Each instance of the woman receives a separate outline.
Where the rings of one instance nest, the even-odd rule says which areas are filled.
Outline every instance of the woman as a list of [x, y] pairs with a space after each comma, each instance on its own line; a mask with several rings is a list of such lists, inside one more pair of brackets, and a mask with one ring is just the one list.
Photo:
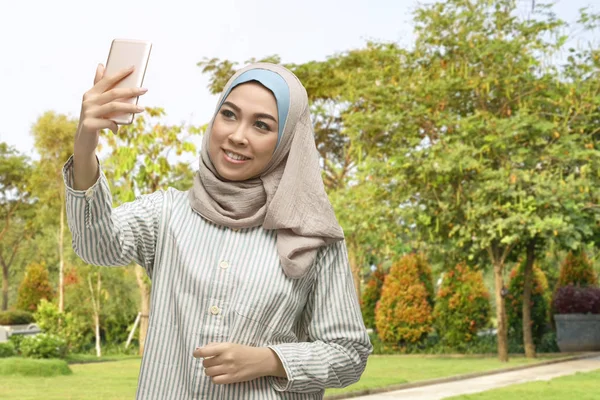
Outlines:
[[103, 67], [98, 67], [94, 87], [85, 94], [72, 158], [66, 164], [63, 171], [67, 190], [67, 211], [75, 252], [86, 262], [97, 265], [129, 265], [133, 260], [145, 268], [152, 281], [151, 313], [136, 396], [141, 399], [245, 399], [322, 399], [325, 388], [346, 386], [359, 380], [372, 348], [362, 320], [349, 267], [343, 235], [324, 190], [305, 89], [292, 73], [279, 65], [260, 63], [243, 68], [230, 79], [218, 102], [216, 112], [203, 139], [199, 170], [188, 193], [173, 189], [159, 191], [113, 209], [110, 191], [95, 154], [100, 129], [118, 129], [109, 118], [112, 112], [141, 112], [133, 105], [115, 100], [144, 94], [144, 89], [110, 89], [131, 70], [103, 78]]

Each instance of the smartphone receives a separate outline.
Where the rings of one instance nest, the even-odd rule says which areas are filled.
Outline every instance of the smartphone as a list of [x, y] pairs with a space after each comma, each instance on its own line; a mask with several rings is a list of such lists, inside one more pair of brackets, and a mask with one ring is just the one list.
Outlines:
[[[111, 45], [105, 69], [104, 75], [112, 75], [124, 68], [135, 66], [134, 71], [114, 86], [114, 88], [138, 88], [142, 86], [150, 55], [152, 46], [151, 42], [142, 40], [120, 39], [114, 39]], [[109, 118], [119, 125], [127, 125], [132, 123], [134, 119], [134, 113], [120, 113]], [[126, 102], [137, 105], [139, 97], [124, 99], [118, 99], [119, 102]]]

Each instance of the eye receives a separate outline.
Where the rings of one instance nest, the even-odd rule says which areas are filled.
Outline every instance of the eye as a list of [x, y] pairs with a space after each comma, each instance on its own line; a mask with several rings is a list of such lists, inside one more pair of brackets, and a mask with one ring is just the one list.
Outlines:
[[221, 109], [221, 115], [227, 119], [233, 119], [235, 118], [235, 114], [231, 111], [227, 109], [223, 109], [222, 111]]
[[260, 121], [256, 121], [255, 124], [255, 126], [262, 130], [269, 131], [271, 130], [270, 126], [264, 122]]

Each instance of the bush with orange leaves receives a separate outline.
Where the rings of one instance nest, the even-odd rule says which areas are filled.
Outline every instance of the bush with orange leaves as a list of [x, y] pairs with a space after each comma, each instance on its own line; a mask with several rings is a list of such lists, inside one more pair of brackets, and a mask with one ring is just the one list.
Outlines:
[[560, 276], [557, 284], [557, 288], [569, 285], [580, 286], [596, 286], [598, 282], [592, 263], [589, 259], [584, 251], [579, 251], [575, 253], [570, 251], [560, 267]]
[[382, 267], [378, 267], [371, 275], [363, 291], [360, 302], [364, 323], [367, 328], [375, 328], [375, 309], [380, 297], [383, 284], [386, 274]]
[[392, 265], [386, 277], [382, 288], [381, 297], [376, 307], [375, 320], [376, 327], [379, 338], [384, 342], [402, 346], [411, 343], [417, 343], [424, 339], [432, 329], [433, 287], [431, 270], [424, 256], [413, 254], [408, 254]]
[[444, 274], [442, 283], [438, 291], [434, 313], [435, 327], [442, 343], [455, 348], [462, 348], [476, 337], [478, 331], [489, 325], [491, 309], [490, 302], [490, 295], [485, 285], [482, 273], [471, 268], [463, 263], [459, 263]]

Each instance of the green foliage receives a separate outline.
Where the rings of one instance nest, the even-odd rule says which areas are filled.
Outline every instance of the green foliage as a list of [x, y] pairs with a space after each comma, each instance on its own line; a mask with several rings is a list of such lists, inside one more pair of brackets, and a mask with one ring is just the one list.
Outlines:
[[103, 162], [103, 169], [110, 183], [115, 203], [119, 204], [134, 200], [136, 196], [152, 193], [158, 190], [163, 190], [171, 186], [185, 191], [191, 186], [193, 175], [193, 170], [187, 162], [172, 160], [172, 156], [197, 158], [197, 151], [192, 139], [203, 131], [198, 127], [187, 127], [183, 125], [165, 125], [159, 120], [167, 114], [160, 108], [146, 108], [146, 114], [137, 116], [133, 124], [120, 127], [116, 136], [111, 132], [107, 133], [105, 143], [109, 149], [109, 155]]
[[20, 352], [23, 357], [34, 358], [65, 358], [68, 353], [68, 349], [66, 341], [61, 337], [56, 335], [44, 333], [34, 335], [25, 337], [22, 341], [20, 347]]
[[428, 288], [432, 281], [431, 272], [423, 256], [414, 254], [408, 254], [392, 265], [386, 277], [382, 288], [381, 297], [377, 305], [375, 313], [375, 323], [379, 337], [385, 342], [402, 346], [407, 344], [420, 342], [432, 330], [432, 294]]
[[476, 338], [477, 332], [489, 325], [491, 312], [490, 297], [484, 282], [482, 272], [474, 270], [461, 262], [445, 273], [437, 295], [434, 313], [435, 328], [442, 342], [450, 347], [461, 348], [467, 347]]
[[12, 310], [10, 311], [6, 311], [0, 312], [0, 325], [21, 325], [33, 323], [34, 319], [33, 314], [27, 311], [19, 310]]
[[561, 265], [560, 270], [560, 274], [557, 288], [569, 285], [584, 286], [596, 286], [598, 282], [591, 260], [589, 260], [585, 251], [581, 250], [576, 252], [570, 251]]
[[[533, 274], [531, 298], [531, 310], [532, 332], [533, 340], [536, 346], [540, 344], [547, 329], [547, 325], [549, 321], [549, 308], [550, 304], [548, 283], [543, 272], [537, 264], [533, 265]], [[506, 308], [509, 330], [509, 335], [514, 337], [516, 341], [523, 341], [523, 301], [524, 279], [524, 272], [526, 260], [522, 260], [510, 273], [509, 292], [506, 298]]]
[[20, 347], [22, 342], [25, 337], [24, 335], [11, 335], [9, 338], [9, 342], [13, 344], [14, 348], [16, 353], [20, 355]]
[[366, 327], [373, 328], [375, 327], [375, 309], [381, 295], [381, 292], [385, 277], [385, 273], [381, 267], [378, 267], [370, 276], [365, 287], [362, 292], [361, 305], [363, 320]]
[[29, 377], [51, 377], [63, 375], [71, 375], [72, 372], [66, 361], [57, 359], [31, 359], [17, 357], [13, 358], [8, 358], [0, 360], [0, 376], [15, 376], [13, 375]]
[[3, 288], [1, 310], [8, 310], [9, 298], [9, 293], [12, 288], [11, 282], [14, 278], [15, 272], [15, 262], [19, 253], [23, 251], [24, 244], [32, 235], [31, 215], [32, 211], [30, 193], [27, 183], [31, 172], [31, 162], [27, 157], [21, 154], [14, 148], [0, 141], [0, 264], [2, 268], [2, 280], [7, 281]]
[[0, 343], [0, 358], [4, 358], [11, 357], [15, 356], [17, 354], [15, 346], [12, 342], [9, 341], [7, 342]]
[[64, 339], [67, 346], [70, 351], [81, 351], [90, 341], [91, 335], [89, 332], [89, 322], [68, 312], [60, 313], [56, 304], [43, 300], [39, 303], [35, 318], [37, 323], [41, 330], [48, 334]]
[[37, 307], [41, 299], [52, 300], [54, 293], [52, 286], [50, 285], [48, 271], [45, 262], [39, 262], [41, 263], [33, 262], [27, 266], [25, 276], [19, 288], [18, 294], [17, 307], [21, 309], [33, 312], [37, 310]]

